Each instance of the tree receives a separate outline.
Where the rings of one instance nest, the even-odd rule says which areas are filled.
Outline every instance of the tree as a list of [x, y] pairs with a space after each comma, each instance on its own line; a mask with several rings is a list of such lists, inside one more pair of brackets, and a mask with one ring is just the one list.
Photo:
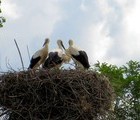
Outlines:
[[[6, 20], [3, 16], [0, 16], [0, 27], [3, 27], [3, 23], [7, 21]], [[0, 14], [2, 12], [0, 7]], [[0, 6], [1, 4], [1, 0], [0, 1]]]
[[109, 77], [111, 83], [114, 88], [116, 94], [115, 107], [115, 111], [114, 111], [116, 118], [118, 118], [120, 120], [139, 120], [140, 118], [140, 63], [136, 61], [132, 61], [132, 60], [125, 64], [123, 67], [118, 67], [115, 65], [110, 65], [106, 63], [102, 63], [102, 65], [99, 61], [95, 66], [96, 66], [96, 71], [97, 71], [102, 74], [103, 74], [108, 77]]

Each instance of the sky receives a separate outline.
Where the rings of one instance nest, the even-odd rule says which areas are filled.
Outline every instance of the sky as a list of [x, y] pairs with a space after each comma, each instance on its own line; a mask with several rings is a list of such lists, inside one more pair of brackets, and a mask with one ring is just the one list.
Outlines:
[[14, 38], [16, 40], [19, 46], [22, 56], [24, 63], [26, 69], [29, 65], [30, 61], [27, 49], [28, 46], [30, 55], [31, 57], [38, 49], [42, 48], [45, 38], [49, 38], [50, 42], [49, 51], [57, 48], [56, 40], [61, 39], [67, 49], [68, 45], [68, 40], [70, 39], [74, 40], [75, 44], [82, 49], [86, 51], [87, 55], [88, 55], [90, 64], [93, 65], [99, 61], [102, 63], [104, 62], [120, 66], [126, 64], [128, 61], [133, 60], [139, 61], [140, 59], [140, 13], [139, 15], [140, 7], [140, 0], [35, 0], [37, 1], [29, 0], [2, 0], [1, 8], [2, 10], [2, 14], [0, 14], [6, 18], [6, 23], [4, 23], [4, 27], [0, 29], [0, 71], [5, 71], [10, 67], [15, 70], [21, 69], [22, 67], [17, 49], [14, 42]]

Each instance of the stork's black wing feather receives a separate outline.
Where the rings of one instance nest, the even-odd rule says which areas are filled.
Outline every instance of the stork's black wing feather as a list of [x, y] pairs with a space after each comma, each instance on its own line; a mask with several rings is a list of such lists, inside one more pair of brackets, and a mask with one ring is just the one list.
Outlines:
[[49, 56], [46, 60], [43, 66], [43, 68], [48, 68], [49, 69], [56, 66], [57, 65], [62, 63], [62, 58], [58, 56], [58, 52], [51, 52], [50, 51]]
[[41, 58], [39, 55], [38, 57], [34, 58], [33, 57], [31, 58], [29, 68], [31, 68], [31, 69], [38, 63]]
[[85, 51], [78, 51], [79, 53], [79, 55], [72, 55], [73, 59], [74, 58], [84, 66], [84, 68], [88, 69], [90, 67], [88, 59], [88, 57]]

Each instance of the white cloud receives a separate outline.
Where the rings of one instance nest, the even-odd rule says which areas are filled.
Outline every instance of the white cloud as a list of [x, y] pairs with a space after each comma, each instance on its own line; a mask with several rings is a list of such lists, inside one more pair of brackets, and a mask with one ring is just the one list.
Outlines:
[[[125, 1], [116, 0], [109, 2], [105, 0], [101, 1], [98, 1], [98, 9], [99, 15], [102, 19], [97, 22], [90, 23], [89, 27], [85, 28], [86, 29], [86, 33], [84, 38], [87, 39], [88, 47], [84, 46], [87, 51], [89, 55], [90, 59], [92, 63], [95, 63], [95, 60], [98, 60], [102, 62], [106, 62], [108, 63], [120, 65], [124, 64], [130, 60], [139, 60], [139, 55], [140, 47], [139, 49], [140, 44], [139, 40], [140, 30], [139, 23], [140, 25], [140, 15], [138, 14], [140, 10], [139, 11], [140, 2], [132, 1], [131, 0]], [[90, 16], [92, 18], [96, 16]], [[86, 44], [84, 41], [82, 42]], [[90, 12], [92, 11], [87, 11]]]
[[98, 7], [100, 10], [100, 11], [103, 16], [103, 17], [107, 17], [108, 15], [111, 11], [111, 6], [109, 6], [108, 2], [105, 0], [100, 0], [102, 1], [99, 0], [98, 3]]
[[43, 15], [39, 17], [45, 18], [44, 19], [44, 20], [42, 19], [41, 25], [42, 24], [43, 26], [44, 24], [46, 28], [46, 32], [48, 32], [48, 35], [51, 36], [54, 28], [57, 23], [62, 20], [63, 14], [63, 12], [61, 8], [58, 0], [49, 0], [44, 3], [43, 1], [41, 5], [41, 9], [40, 11], [42, 14]]
[[[115, 64], [119, 65], [124, 64], [130, 60], [135, 60], [139, 61], [140, 42], [139, 43], [140, 36], [139, 38], [140, 32], [140, 17], [139, 12], [140, 10], [139, 5], [140, 7], [140, 2], [135, 0], [136, 1], [127, 0], [129, 1], [124, 1], [116, 0], [121, 10], [121, 20], [116, 21], [116, 25], [120, 25], [120, 28], [118, 32], [119, 34], [114, 33], [118, 36], [112, 36], [113, 38], [114, 44], [110, 49], [108, 53], [108, 57], [109, 55], [111, 59], [108, 61], [110, 62], [114, 64]], [[109, 31], [112, 33], [113, 33], [113, 31]], [[120, 20], [120, 17], [119, 18]]]
[[31, 0], [19, 1], [8, 0], [8, 1], [5, 0], [2, 4], [3, 15], [6, 19], [7, 20], [0, 32], [0, 41], [2, 46], [0, 46], [0, 53], [2, 57], [1, 64], [2, 68], [5, 68], [5, 60], [7, 57], [14, 68], [15, 69], [19, 68], [22, 66], [21, 65], [16, 47], [14, 44], [14, 38], [16, 39], [19, 45], [24, 61], [26, 67], [28, 67], [29, 62], [27, 54], [26, 46], [28, 45], [29, 46], [31, 55], [38, 49], [41, 47], [46, 37], [51, 37], [52, 33], [53, 35], [53, 30], [55, 26], [62, 18], [63, 12], [61, 9], [60, 4], [58, 0], [46, 0], [44, 3], [44, 0], [39, 0], [35, 2]]
[[122, 8], [122, 9], [126, 8], [125, 9], [130, 7], [130, 8], [134, 7], [132, 6], [135, 5], [136, 0], [115, 0], [115, 2], [119, 4]]
[[139, 7], [140, 5], [140, 1], [136, 1], [135, 5], [133, 9], [129, 10], [129, 14], [126, 10], [126, 14], [124, 18], [125, 32], [126, 36], [125, 43], [125, 47], [124, 45], [127, 54], [128, 56], [132, 56], [128, 58], [136, 58], [138, 60], [139, 53], [140, 49], [140, 41], [139, 43], [140, 37], [140, 14], [139, 16], [140, 7]]
[[86, 0], [82, 0], [80, 7], [81, 10], [83, 11], [87, 11], [87, 8], [85, 4]]
[[131, 34], [135, 34], [133, 35], [138, 36], [140, 35], [140, 14], [139, 16], [140, 6], [139, 8], [140, 4], [140, 1], [138, 0], [135, 4], [134, 8], [127, 12], [125, 17], [124, 22], [126, 25], [127, 26], [125, 26], [127, 31]]
[[1, 7], [2, 9], [2, 13], [6, 18], [13, 19], [18, 19], [21, 15], [20, 11], [19, 13], [19, 9], [17, 5], [17, 4], [14, 3], [10, 0], [3, 0], [2, 3]]
[[[87, 51], [88, 55], [90, 59], [90, 63], [93, 64], [98, 60], [102, 62], [106, 62], [114, 64], [123, 64], [131, 59], [139, 59], [140, 44], [139, 40], [140, 30], [140, 18], [139, 11], [140, 2], [137, 0], [101, 0], [96, 1], [92, 0], [83, 0], [79, 1], [71, 0], [36, 0], [35, 2], [31, 0], [25, 0], [21, 1], [17, 0], [6, 0], [2, 2], [3, 6], [3, 13], [6, 17], [7, 21], [4, 25], [4, 28], [1, 29], [0, 36], [0, 42], [3, 44], [0, 47], [1, 62], [2, 61], [1, 65], [5, 64], [5, 57], [10, 58], [10, 63], [14, 65], [16, 64], [15, 68], [22, 67], [19, 58], [18, 53], [14, 44], [13, 39], [16, 38], [19, 44], [21, 51], [23, 55], [25, 66], [28, 66], [29, 62], [26, 50], [26, 45], [28, 45], [30, 49], [30, 53], [33, 53], [41, 47], [45, 37], [49, 37], [51, 40], [50, 48], [56, 46], [56, 42], [57, 38], [64, 40], [64, 43], [68, 41], [69, 38], [74, 39], [76, 44]], [[10, 47], [10, 51], [6, 46]]]
[[96, 63], [98, 59], [100, 62], [104, 62], [108, 60], [106, 57], [108, 49], [109, 49], [112, 44], [113, 41], [112, 40], [110, 37], [109, 35], [108, 37], [108, 32], [107, 28], [105, 31], [104, 28], [104, 23], [100, 23], [98, 24], [94, 24], [90, 26], [86, 29], [86, 32], [85, 37], [86, 35], [86, 41], [83, 43], [87, 46], [83, 46], [87, 52], [89, 57], [89, 60], [92, 65]]

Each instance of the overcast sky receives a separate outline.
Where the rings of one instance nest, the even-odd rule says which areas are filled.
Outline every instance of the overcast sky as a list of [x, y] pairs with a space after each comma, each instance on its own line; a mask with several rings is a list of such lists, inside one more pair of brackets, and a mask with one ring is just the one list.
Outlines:
[[21, 68], [21, 64], [19, 56], [14, 41], [16, 39], [20, 48], [21, 52], [24, 62], [25, 67], [28, 67], [29, 63], [29, 59], [27, 49], [27, 45], [31, 55], [39, 49], [41, 48], [45, 38], [50, 38], [50, 50], [57, 48], [56, 42], [58, 39], [62, 39], [66, 47], [68, 47], [68, 40], [72, 38], [75, 42], [75, 44], [86, 51], [89, 57], [90, 64], [93, 65], [98, 61], [102, 62], [106, 62], [110, 64], [123, 65], [130, 60], [140, 60], [140, 13], [139, 15], [140, 7], [140, 0], [34, 0], [2, 0], [2, 9], [3, 15], [7, 20], [3, 28], [0, 28], [0, 71], [7, 70], [6, 63], [10, 64], [12, 68], [16, 70]]

